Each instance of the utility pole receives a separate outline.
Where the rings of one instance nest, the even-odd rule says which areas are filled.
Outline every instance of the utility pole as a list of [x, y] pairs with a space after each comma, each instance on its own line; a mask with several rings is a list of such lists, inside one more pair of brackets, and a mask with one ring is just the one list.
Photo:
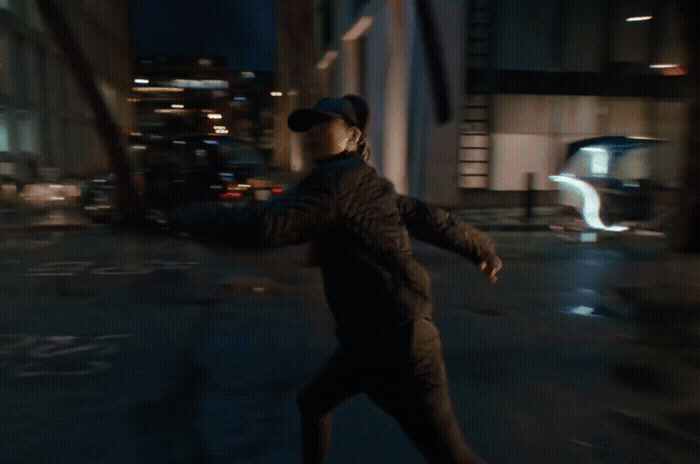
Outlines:
[[120, 131], [105, 103], [95, 83], [92, 68], [83, 53], [70, 28], [63, 13], [57, 6], [54, 0], [38, 0], [37, 5], [45, 23], [51, 31], [54, 39], [67, 58], [79, 87], [87, 97], [95, 118], [96, 129], [106, 149], [112, 172], [116, 175], [116, 205], [121, 224], [128, 225], [140, 217], [141, 210], [136, 191], [131, 178], [131, 167], [126, 155]]

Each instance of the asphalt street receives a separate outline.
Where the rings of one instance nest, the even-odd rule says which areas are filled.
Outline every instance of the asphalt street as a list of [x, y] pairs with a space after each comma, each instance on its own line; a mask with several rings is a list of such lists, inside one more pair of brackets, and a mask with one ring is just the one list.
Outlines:
[[[206, 247], [192, 242], [92, 227], [73, 231], [0, 231], [0, 463], [298, 463], [296, 394], [334, 348], [333, 321], [325, 308], [319, 271], [299, 265], [303, 246], [263, 252]], [[698, 430], [700, 378], [697, 360], [697, 302], [692, 287], [664, 283], [662, 276], [699, 271], [699, 260], [669, 254], [659, 239], [638, 237], [581, 244], [547, 232], [493, 232], [505, 264], [498, 284], [490, 285], [470, 263], [455, 255], [415, 241], [415, 254], [433, 276], [436, 324], [441, 331], [454, 404], [468, 443], [491, 463], [696, 463], [700, 458]], [[361, 395], [338, 407], [329, 463], [423, 463], [422, 459], [392, 420]]]

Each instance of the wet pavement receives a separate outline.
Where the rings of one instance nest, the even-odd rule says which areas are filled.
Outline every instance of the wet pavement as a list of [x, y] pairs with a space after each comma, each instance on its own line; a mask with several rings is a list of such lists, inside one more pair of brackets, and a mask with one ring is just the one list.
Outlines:
[[[0, 230], [0, 404], [0, 454], [2, 463], [171, 463], [184, 462], [297, 463], [298, 446], [295, 395], [334, 348], [333, 322], [324, 307], [318, 270], [298, 266], [303, 246], [264, 252], [226, 250], [163, 237], [116, 232], [105, 226], [66, 229], [44, 227]], [[455, 407], [469, 444], [492, 463], [696, 463], [700, 458], [700, 372], [698, 332], [700, 258], [668, 252], [662, 239], [645, 237], [601, 237], [596, 243], [578, 243], [545, 231], [492, 230], [505, 263], [500, 281], [492, 287], [466, 260], [416, 241], [415, 254], [433, 275], [437, 325], [441, 331]], [[393, 421], [360, 395], [338, 407], [329, 463], [423, 462]]]

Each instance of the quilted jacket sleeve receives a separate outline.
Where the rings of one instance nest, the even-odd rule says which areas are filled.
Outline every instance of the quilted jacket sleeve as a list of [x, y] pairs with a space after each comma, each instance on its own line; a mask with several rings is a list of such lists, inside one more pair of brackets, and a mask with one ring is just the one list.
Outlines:
[[443, 248], [461, 255], [477, 264], [496, 256], [496, 248], [495, 243], [491, 237], [464, 221], [442, 209], [425, 203], [413, 197], [397, 195], [397, 203], [402, 219], [408, 230], [410, 235], [424, 242]]
[[170, 217], [172, 229], [185, 232], [202, 240], [241, 247], [268, 248], [302, 244], [316, 239], [322, 236], [335, 217], [336, 209], [333, 183], [329, 176], [312, 174], [286, 193], [281, 198], [261, 203], [227, 207], [217, 204], [193, 203], [177, 208]]

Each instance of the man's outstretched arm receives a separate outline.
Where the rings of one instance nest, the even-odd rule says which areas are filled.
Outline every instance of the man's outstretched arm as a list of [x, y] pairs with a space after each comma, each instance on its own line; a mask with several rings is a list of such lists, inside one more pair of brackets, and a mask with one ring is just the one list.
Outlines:
[[443, 248], [461, 255], [470, 260], [494, 283], [497, 279], [497, 275], [503, 265], [497, 254], [495, 242], [491, 237], [464, 221], [441, 208], [430, 205], [415, 198], [401, 195], [397, 195], [397, 205], [410, 235], [424, 242]]
[[321, 176], [312, 176], [303, 180], [279, 199], [257, 204], [238, 205], [230, 207], [212, 203], [197, 203], [185, 205], [176, 209], [172, 212], [168, 221], [173, 231], [182, 231], [201, 240], [239, 247], [267, 248], [301, 244], [320, 238], [336, 213], [333, 184]]

